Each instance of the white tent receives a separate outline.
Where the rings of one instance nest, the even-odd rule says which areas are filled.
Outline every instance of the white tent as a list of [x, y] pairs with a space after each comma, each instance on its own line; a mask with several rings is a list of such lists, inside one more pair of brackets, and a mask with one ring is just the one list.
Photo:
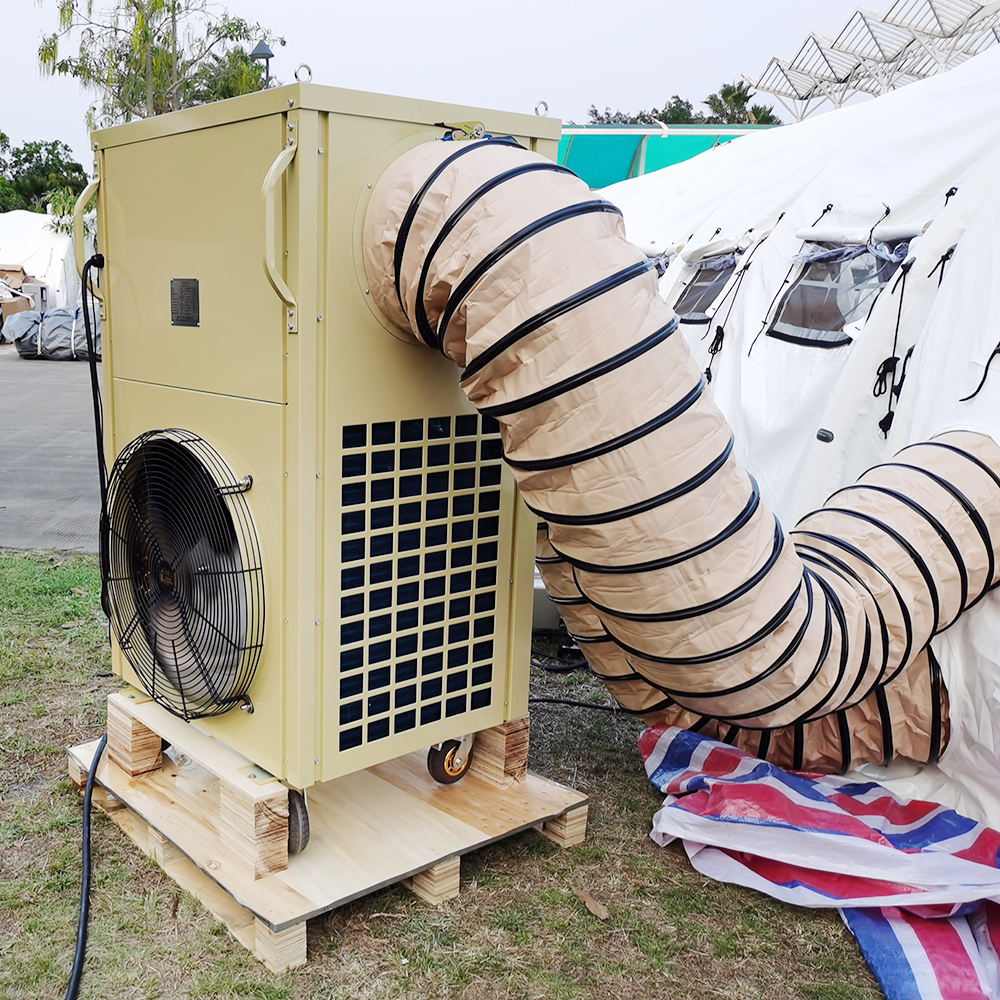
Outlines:
[[48, 286], [48, 308], [76, 307], [80, 294], [80, 282], [75, 266], [73, 238], [49, 229], [52, 222], [51, 216], [25, 211], [13, 211], [0, 214], [0, 265], [20, 265], [29, 274], [39, 279]]
[[[694, 305], [683, 328], [697, 358], [712, 371], [711, 389], [735, 431], [738, 453], [787, 528], [877, 462], [887, 461], [901, 448], [949, 429], [979, 430], [1000, 441], [1000, 360], [986, 372], [1000, 338], [1000, 286], [996, 261], [1000, 228], [1000, 51], [988, 51], [959, 68], [861, 105], [726, 144], [685, 163], [607, 188], [603, 193], [622, 208], [631, 240], [672, 254], [660, 288], [670, 303]], [[941, 663], [951, 698], [951, 739], [940, 763], [907, 778], [899, 764], [893, 769], [899, 792], [938, 800], [1000, 826], [1000, 597], [992, 594], [931, 643]]]

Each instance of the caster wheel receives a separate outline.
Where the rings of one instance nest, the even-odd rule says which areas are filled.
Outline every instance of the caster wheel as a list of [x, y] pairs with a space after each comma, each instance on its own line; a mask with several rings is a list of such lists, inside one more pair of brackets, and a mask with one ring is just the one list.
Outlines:
[[310, 836], [310, 825], [307, 807], [304, 794], [298, 790], [288, 789], [288, 807], [289, 811], [288, 824], [288, 854], [293, 855], [299, 853], [305, 849], [309, 842]]
[[455, 761], [456, 752], [460, 745], [458, 741], [453, 740], [442, 743], [440, 747], [431, 747], [428, 752], [427, 765], [429, 773], [438, 783], [447, 784], [458, 782], [467, 772], [471, 763], [473, 752], [471, 748], [461, 765], [456, 766]]

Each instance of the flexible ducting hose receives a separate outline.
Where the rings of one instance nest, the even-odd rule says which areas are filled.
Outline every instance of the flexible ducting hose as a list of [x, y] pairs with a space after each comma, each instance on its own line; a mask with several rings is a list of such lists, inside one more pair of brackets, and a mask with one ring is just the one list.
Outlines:
[[547, 588], [594, 670], [624, 707], [646, 718], [700, 728], [783, 764], [829, 771], [900, 755], [921, 761], [936, 759], [948, 740], [947, 693], [927, 644], [999, 579], [993, 539], [1000, 539], [1000, 448], [986, 436], [958, 431], [905, 450], [891, 462], [875, 468], [786, 535], [733, 455], [733, 438], [658, 291], [654, 266], [625, 239], [619, 212], [570, 173], [509, 140], [428, 143], [406, 153], [389, 168], [374, 190], [365, 224], [364, 259], [372, 296], [387, 318], [462, 367], [461, 384], [475, 407], [500, 422], [505, 454], [527, 504], [540, 520], [538, 560]]

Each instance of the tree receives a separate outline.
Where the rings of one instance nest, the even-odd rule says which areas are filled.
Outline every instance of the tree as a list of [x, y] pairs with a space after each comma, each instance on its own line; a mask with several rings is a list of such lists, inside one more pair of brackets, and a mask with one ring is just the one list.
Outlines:
[[0, 213], [16, 210], [24, 210], [27, 206], [20, 194], [16, 191], [11, 183], [5, 178], [0, 175]]
[[781, 121], [773, 112], [773, 105], [749, 105], [754, 95], [743, 81], [738, 83], [724, 84], [717, 93], [710, 95], [703, 103], [709, 107], [710, 115], [694, 111], [692, 104], [675, 93], [662, 109], [653, 108], [649, 111], [641, 110], [635, 113], [618, 111], [612, 112], [608, 106], [602, 113], [592, 104], [589, 110], [589, 124], [640, 124], [647, 125], [668, 124], [756, 124], [781, 125]]
[[649, 111], [641, 110], [635, 113], [618, 111], [612, 112], [608, 106], [604, 112], [600, 112], [592, 104], [589, 111], [590, 124], [637, 124], [654, 125], [662, 122], [666, 124], [681, 124], [702, 123], [705, 119], [703, 114], [694, 112], [691, 102], [684, 100], [675, 94], [662, 109], [653, 108]]
[[658, 114], [654, 109], [657, 118], [667, 124], [703, 124], [706, 118], [702, 112], [694, 112], [691, 102], [683, 99], [676, 93]]
[[72, 150], [66, 143], [56, 140], [27, 142], [8, 150], [2, 169], [4, 174], [13, 182], [26, 177], [36, 175], [49, 179], [53, 187], [71, 187], [78, 193], [86, 186], [86, 176], [83, 166], [74, 160]]
[[83, 166], [72, 159], [72, 151], [68, 145], [58, 140], [27, 142], [12, 148], [5, 136], [0, 141], [0, 211], [26, 209], [43, 212], [54, 191], [64, 191], [74, 198], [86, 187], [87, 179]]
[[[37, 53], [43, 74], [72, 76], [98, 97], [88, 112], [88, 126], [114, 124], [262, 89], [265, 83], [261, 68], [250, 59], [242, 44], [256, 38], [285, 44], [257, 24], [231, 15], [210, 0], [111, 0], [104, 6], [97, 6], [97, 0], [60, 0], [58, 29], [44, 37]], [[75, 54], [64, 54], [62, 48], [75, 49]]]
[[191, 104], [200, 104], [234, 97], [264, 89], [265, 83], [265, 72], [261, 62], [251, 59], [245, 49], [237, 47], [220, 56], [214, 55], [200, 66], [192, 78], [188, 94]]
[[781, 125], [781, 121], [773, 112], [773, 105], [753, 105], [749, 103], [755, 95], [750, 91], [749, 86], [745, 81], [722, 84], [718, 92], [709, 95], [704, 101], [711, 113], [704, 121], [713, 124], [740, 124]]

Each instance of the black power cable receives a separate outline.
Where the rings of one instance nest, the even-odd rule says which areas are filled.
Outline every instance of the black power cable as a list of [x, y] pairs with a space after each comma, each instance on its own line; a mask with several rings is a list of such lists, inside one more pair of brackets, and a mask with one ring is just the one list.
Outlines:
[[108, 481], [104, 450], [104, 437], [103, 414], [97, 367], [95, 339], [91, 318], [95, 298], [90, 281], [90, 273], [93, 268], [102, 269], [106, 261], [102, 254], [96, 252], [84, 265], [82, 272], [82, 307], [88, 351], [88, 364], [90, 373], [94, 414], [101, 507], [99, 534], [100, 565], [102, 578], [101, 601], [102, 611], [110, 620], [110, 609], [106, 585], [110, 575], [108, 544]]
[[[104, 434], [102, 405], [97, 370], [96, 343], [91, 321], [91, 311], [94, 307], [94, 296], [90, 283], [90, 273], [93, 268], [103, 268], [105, 260], [102, 254], [96, 253], [86, 262], [81, 275], [82, 285], [81, 300], [87, 344], [93, 404], [101, 503], [100, 526], [100, 563], [102, 579], [101, 605], [105, 615], [110, 617], [107, 599], [108, 561], [107, 528], [107, 472], [104, 454]], [[76, 948], [65, 1000], [75, 1000], [78, 994], [85, 962], [89, 919], [91, 875], [91, 813], [93, 788], [99, 763], [107, 744], [107, 732], [101, 738], [89, 771], [85, 790], [82, 835], [82, 882]]]
[[529, 704], [541, 704], [562, 705], [609, 712], [622, 715], [631, 714], [619, 706], [613, 706], [584, 702], [575, 700], [541, 697], [534, 697], [528, 699]]
[[65, 1000], [75, 1000], [78, 994], [83, 972], [86, 952], [90, 902], [91, 866], [91, 810], [93, 789], [99, 763], [107, 743], [107, 733], [102, 736], [95, 753], [88, 776], [85, 790], [82, 841], [82, 873], [81, 896], [75, 956]]
[[[563, 655], [563, 650], [573, 645], [573, 638], [564, 628], [550, 629], [541, 628], [532, 630], [532, 639], [546, 638], [559, 640], [561, 644], [560, 655], [551, 655], [532, 648], [530, 662], [531, 666], [548, 673], [568, 673], [581, 669], [588, 669], [589, 665], [585, 658], [573, 658]], [[539, 658], [543, 656], [545, 660], [555, 662], [544, 662]]]

